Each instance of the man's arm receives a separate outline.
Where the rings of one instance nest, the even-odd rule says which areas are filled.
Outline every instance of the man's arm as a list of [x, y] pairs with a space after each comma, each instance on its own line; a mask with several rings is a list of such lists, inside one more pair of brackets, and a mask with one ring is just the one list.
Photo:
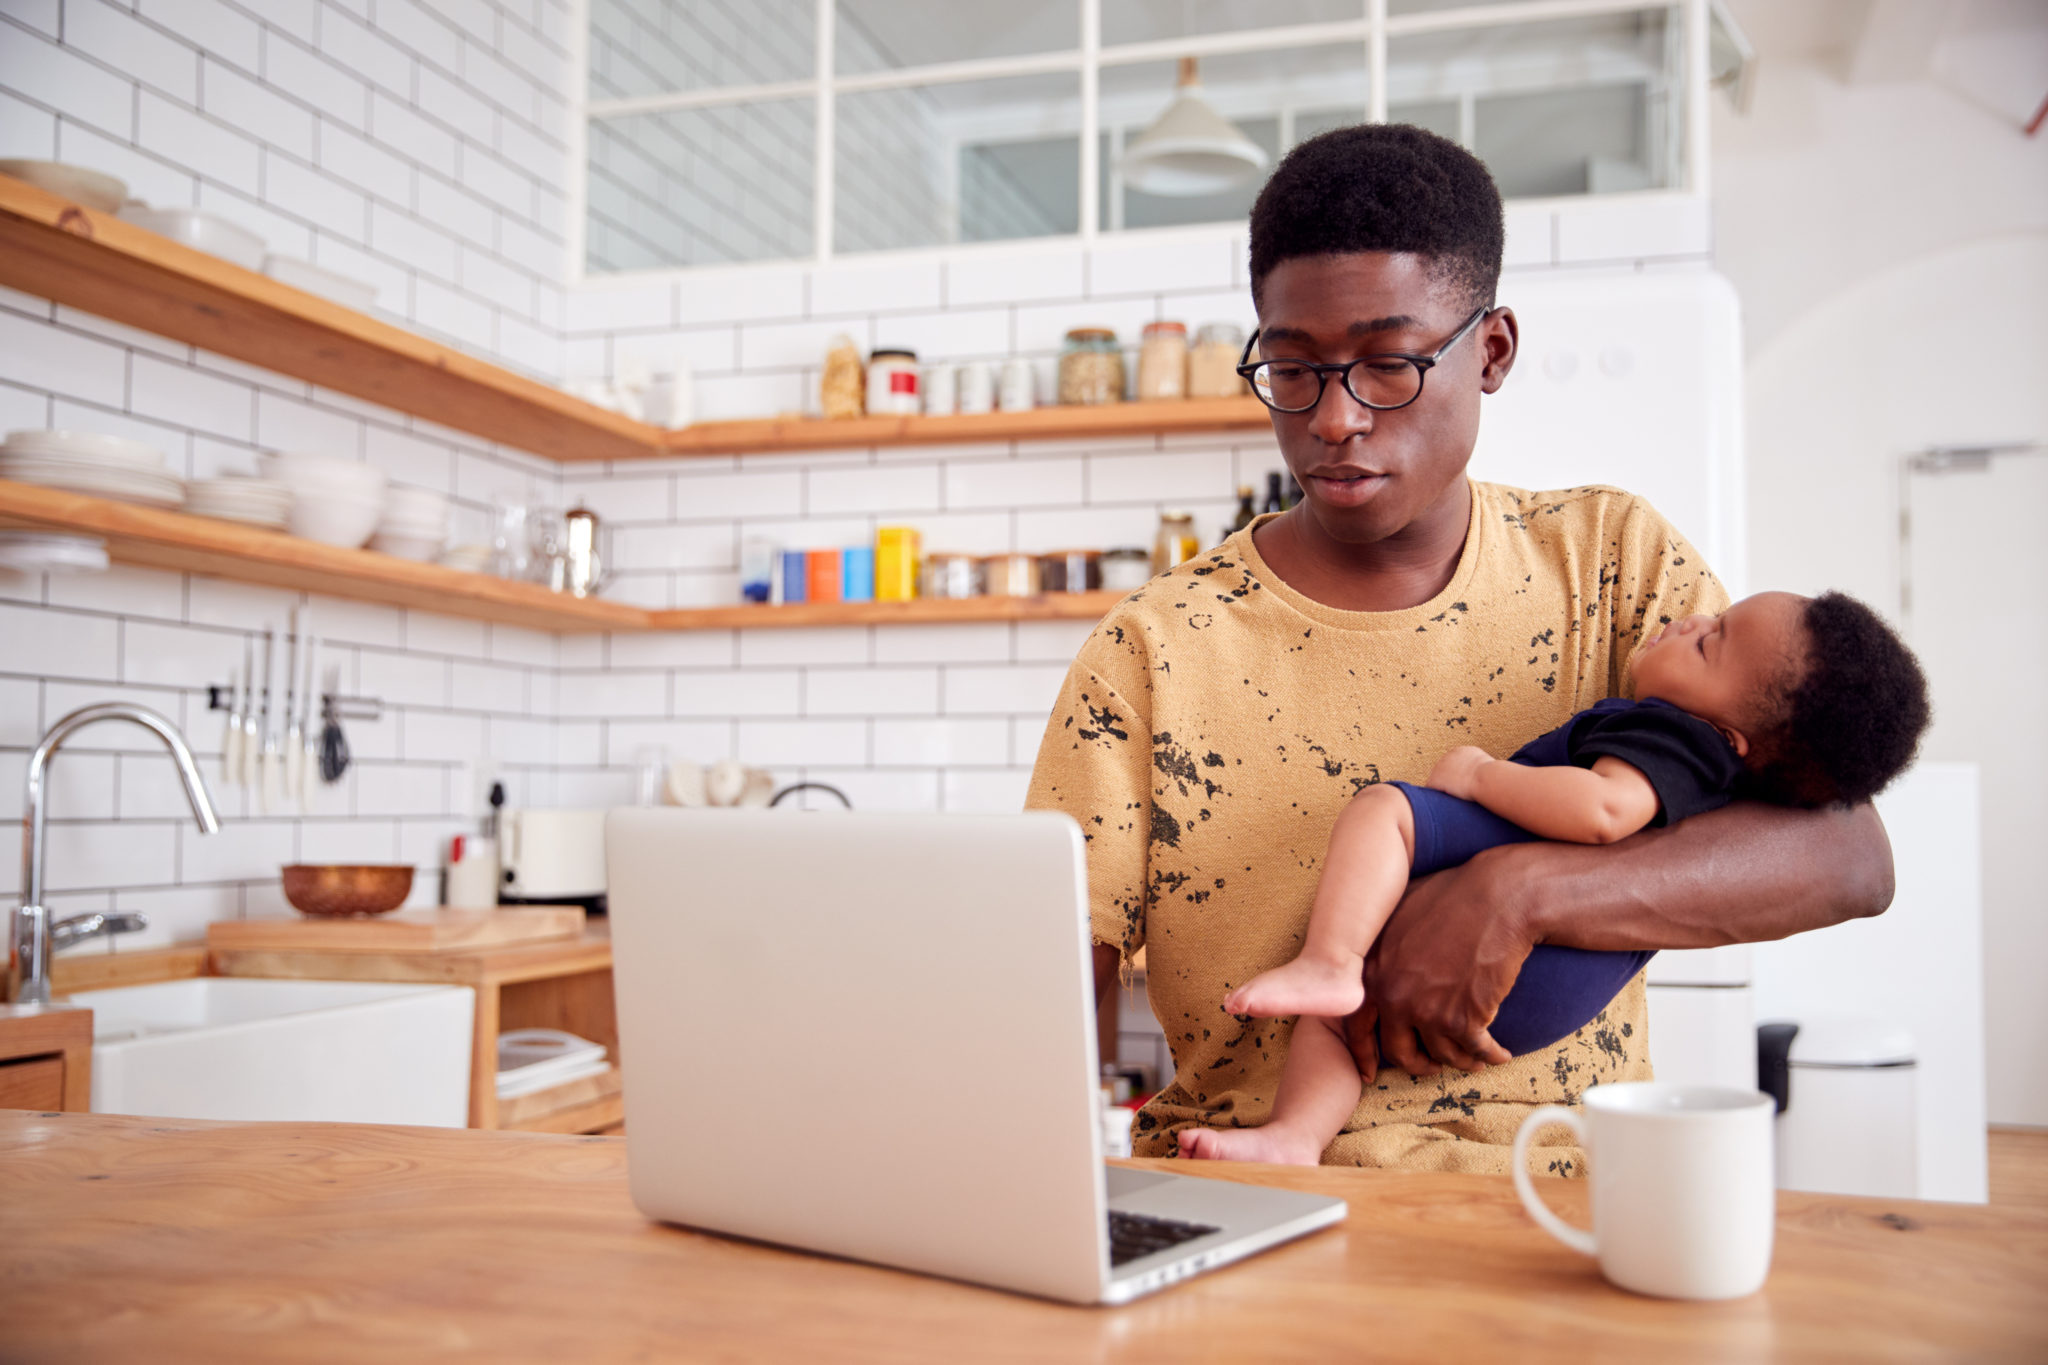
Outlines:
[[1376, 1066], [1375, 1016], [1388, 1061], [1413, 1074], [1435, 1074], [1439, 1061], [1469, 1070], [1504, 1057], [1485, 1032], [1530, 951], [1538, 942], [1601, 950], [1679, 949], [1768, 940], [1880, 913], [1890, 905], [1894, 888], [1889, 842], [1874, 808], [1808, 811], [1740, 802], [1606, 847], [1535, 841], [1486, 850], [1464, 865], [1414, 882], [1383, 932], [1366, 967], [1368, 1006], [1348, 1022], [1354, 1053], [1367, 1072]]

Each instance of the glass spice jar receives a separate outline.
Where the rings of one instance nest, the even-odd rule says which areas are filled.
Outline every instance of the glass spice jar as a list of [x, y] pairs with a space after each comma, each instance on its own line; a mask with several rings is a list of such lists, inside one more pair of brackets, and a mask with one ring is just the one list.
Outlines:
[[1164, 321], [1147, 324], [1143, 330], [1138, 362], [1137, 395], [1139, 400], [1177, 400], [1188, 396], [1189, 352], [1186, 325], [1179, 322]]
[[923, 567], [923, 596], [928, 598], [951, 599], [974, 598], [984, 593], [984, 568], [982, 560], [972, 555], [956, 553], [933, 553], [925, 557]]
[[1128, 591], [1144, 586], [1152, 574], [1150, 556], [1146, 550], [1133, 546], [1105, 549], [1100, 556], [1100, 586], [1106, 589]]
[[982, 563], [984, 592], [991, 596], [1033, 596], [1040, 591], [1041, 580], [1039, 560], [1030, 554], [1006, 553], [987, 556]]
[[1102, 552], [1091, 550], [1067, 550], [1047, 553], [1039, 557], [1041, 587], [1046, 592], [1083, 592], [1100, 588], [1102, 584]]
[[1124, 399], [1126, 380], [1124, 360], [1114, 332], [1106, 328], [1081, 327], [1068, 330], [1058, 363], [1057, 400], [1062, 405], [1100, 405], [1120, 402]]
[[1208, 323], [1200, 328], [1189, 354], [1188, 396], [1197, 398], [1234, 396], [1249, 393], [1248, 383], [1236, 373], [1245, 339], [1242, 329], [1232, 323]]
[[1154, 574], [1163, 573], [1192, 558], [1201, 550], [1194, 531], [1192, 514], [1184, 510], [1170, 509], [1162, 513], [1154, 544], [1151, 567]]

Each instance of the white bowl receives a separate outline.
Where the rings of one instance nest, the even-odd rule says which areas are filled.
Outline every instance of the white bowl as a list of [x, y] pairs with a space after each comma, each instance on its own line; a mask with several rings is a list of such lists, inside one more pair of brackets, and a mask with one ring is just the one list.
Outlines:
[[0, 532], [0, 568], [23, 573], [45, 573], [58, 574], [104, 572], [109, 562], [105, 542], [96, 537], [8, 530]]
[[214, 255], [251, 271], [260, 270], [265, 253], [265, 242], [261, 237], [222, 218], [188, 208], [157, 208], [132, 200], [120, 207], [118, 217], [202, 252]]
[[321, 493], [338, 492], [375, 500], [380, 508], [388, 477], [381, 468], [355, 460], [301, 452], [282, 452], [262, 456], [266, 476], [299, 490]]
[[445, 535], [418, 536], [401, 534], [393, 534], [380, 530], [372, 539], [369, 548], [400, 558], [418, 562], [426, 562], [435, 559], [445, 544]]
[[360, 548], [376, 529], [381, 509], [379, 501], [354, 499], [330, 493], [295, 500], [288, 523], [293, 534], [311, 540], [347, 548]]
[[0, 160], [0, 172], [98, 211], [114, 213], [127, 198], [127, 187], [124, 182], [100, 172], [60, 162], [18, 159]]

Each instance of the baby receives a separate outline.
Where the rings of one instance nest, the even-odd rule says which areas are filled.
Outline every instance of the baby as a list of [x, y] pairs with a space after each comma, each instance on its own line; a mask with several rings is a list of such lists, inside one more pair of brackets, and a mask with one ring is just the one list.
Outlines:
[[1537, 838], [1602, 845], [1724, 805], [1737, 795], [1805, 807], [1864, 803], [1909, 764], [1929, 715], [1924, 677], [1908, 649], [1866, 606], [1832, 591], [1813, 600], [1782, 592], [1752, 595], [1718, 616], [1695, 615], [1660, 629], [1638, 650], [1631, 667], [1639, 702], [1608, 698], [1501, 761], [1472, 745], [1453, 749], [1437, 762], [1425, 787], [1393, 782], [1368, 787], [1349, 803], [1334, 826], [1304, 945], [1294, 961], [1262, 973], [1226, 996], [1225, 1010], [1250, 1017], [1299, 1015], [1271, 1116], [1260, 1128], [1180, 1131], [1182, 1156], [1312, 1165], [1353, 1114], [1363, 1085], [1342, 1033], [1342, 1020], [1362, 1005], [1365, 956], [1413, 878], [1462, 863], [1484, 848]]

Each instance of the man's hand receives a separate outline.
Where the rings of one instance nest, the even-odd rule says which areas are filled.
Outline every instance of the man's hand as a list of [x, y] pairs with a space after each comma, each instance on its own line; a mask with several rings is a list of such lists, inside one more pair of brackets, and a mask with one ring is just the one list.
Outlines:
[[1476, 746], [1466, 745], [1454, 748], [1442, 756], [1434, 766], [1427, 781], [1427, 786], [1465, 800], [1474, 800], [1474, 778], [1480, 767], [1494, 760], [1485, 749]]
[[1524, 922], [1490, 870], [1493, 861], [1483, 853], [1466, 864], [1414, 881], [1381, 934], [1365, 967], [1366, 1006], [1346, 1020], [1346, 1035], [1361, 1073], [1370, 1083], [1382, 1060], [1414, 1075], [1437, 1075], [1440, 1063], [1471, 1072], [1512, 1059], [1486, 1031], [1535, 943]]

